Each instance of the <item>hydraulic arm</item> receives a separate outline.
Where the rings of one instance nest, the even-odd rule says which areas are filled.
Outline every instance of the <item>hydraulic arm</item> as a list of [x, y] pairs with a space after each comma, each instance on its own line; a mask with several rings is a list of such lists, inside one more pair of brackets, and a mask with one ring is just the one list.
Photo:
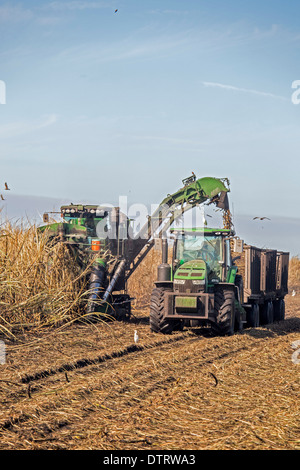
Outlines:
[[210, 204], [215, 203], [217, 207], [223, 209], [226, 215], [229, 211], [229, 206], [227, 193], [230, 191], [229, 186], [229, 181], [226, 179], [220, 179], [209, 177], [202, 178], [197, 180], [194, 172], [193, 175], [183, 181], [184, 186], [173, 194], [169, 194], [161, 203], [155, 212], [149, 217], [147, 222], [137, 236], [144, 241], [144, 244], [139, 243], [132, 249], [128, 260], [130, 267], [126, 274], [127, 280], [151, 249], [154, 244], [154, 238], [161, 238], [176, 219], [181, 216], [187, 211], [206, 202]]

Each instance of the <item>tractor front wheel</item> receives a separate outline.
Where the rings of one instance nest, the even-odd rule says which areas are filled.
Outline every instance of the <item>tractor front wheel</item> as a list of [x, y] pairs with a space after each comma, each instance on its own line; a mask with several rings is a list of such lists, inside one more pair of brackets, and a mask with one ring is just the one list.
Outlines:
[[212, 324], [212, 330], [215, 335], [220, 336], [234, 335], [235, 317], [235, 293], [233, 289], [228, 288], [224, 287], [225, 288], [218, 288], [215, 293], [215, 320]]
[[179, 322], [174, 321], [165, 319], [165, 296], [166, 292], [171, 292], [171, 289], [163, 288], [154, 288], [151, 295], [150, 304], [150, 327], [151, 331], [156, 333], [171, 334], [173, 330], [180, 329]]

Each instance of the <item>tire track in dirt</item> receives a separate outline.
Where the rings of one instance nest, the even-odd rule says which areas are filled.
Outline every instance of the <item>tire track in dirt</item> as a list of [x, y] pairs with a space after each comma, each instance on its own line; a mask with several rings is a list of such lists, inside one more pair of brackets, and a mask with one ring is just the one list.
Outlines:
[[85, 358], [79, 359], [73, 363], [69, 362], [64, 364], [58, 368], [54, 369], [46, 369], [35, 373], [30, 375], [26, 375], [20, 379], [21, 383], [26, 384], [33, 381], [37, 381], [56, 374], [75, 370], [76, 369], [80, 369], [92, 365], [104, 363], [110, 360], [116, 359], [135, 353], [140, 352], [165, 345], [166, 344], [175, 343], [179, 341], [185, 340], [190, 333], [188, 332], [181, 335], [177, 335], [168, 339], [150, 344], [138, 345], [140, 344], [131, 344], [120, 350], [113, 351], [112, 353], [102, 355], [95, 358]]
[[[141, 402], [161, 388], [166, 389], [177, 381], [171, 369], [164, 377], [149, 364], [149, 360], [158, 357], [166, 364], [172, 351], [191, 351], [192, 344], [201, 346], [196, 350], [200, 360], [197, 365], [197, 369], [204, 369], [209, 365], [223, 361], [248, 351], [254, 356], [264, 350], [265, 342], [273, 339], [278, 340], [279, 335], [287, 335], [299, 330], [299, 322], [286, 322], [281, 332], [277, 324], [266, 330], [246, 330], [241, 334], [226, 338], [205, 338], [197, 335], [190, 331], [154, 343], [142, 345], [136, 344], [127, 346], [121, 350], [94, 358], [80, 359], [72, 363], [66, 363], [72, 372], [69, 383], [60, 375], [66, 372], [65, 365], [52, 370], [40, 371], [35, 374], [21, 378], [20, 385], [31, 385], [31, 399], [27, 399], [21, 404], [19, 412], [15, 408], [14, 415], [4, 420], [0, 425], [3, 430], [9, 430], [15, 428], [16, 437], [28, 433], [34, 433], [37, 420], [37, 416], [46, 419], [52, 435], [54, 441], [59, 440], [59, 436], [53, 437], [53, 433], [69, 433], [68, 428], [76, 432], [76, 427], [81, 425], [83, 417], [87, 420], [95, 415], [97, 408], [85, 405], [89, 402], [89, 397], [99, 392], [101, 397], [102, 409], [110, 413], [116, 412], [110, 403], [116, 400], [131, 401], [130, 393], [135, 386], [140, 390], [133, 399], [136, 403]], [[84, 407], [78, 407], [76, 413], [70, 414], [69, 418], [57, 419], [59, 413], [64, 414], [66, 402], [63, 397], [66, 392], [71, 393], [75, 404], [84, 403]], [[124, 376], [117, 372], [127, 364], [131, 365], [130, 380], [127, 384]], [[36, 437], [32, 444], [43, 441], [43, 431], [40, 437]], [[20, 397], [26, 398], [26, 388], [20, 393]], [[109, 381], [102, 380], [101, 370]], [[52, 393], [59, 393], [52, 399], [48, 400]], [[110, 370], [114, 372], [112, 387]], [[63, 379], [65, 385], [57, 387]], [[17, 398], [16, 393], [13, 398], [16, 404]], [[48, 399], [39, 401], [41, 396]], [[109, 402], [106, 408], [106, 398]]]
[[[163, 354], [168, 349], [181, 340], [186, 340], [185, 347], [195, 342], [200, 343], [199, 338], [188, 331], [188, 335], [179, 335], [175, 338], [157, 342], [153, 344], [141, 346], [136, 345], [132, 348], [128, 347], [122, 351], [118, 351], [105, 357], [77, 361], [78, 367], [71, 366], [69, 370], [78, 375], [76, 379], [73, 374], [71, 381], [73, 386], [77, 380], [78, 384], [77, 390], [72, 390], [74, 394], [86, 393], [86, 386], [89, 375], [93, 381], [103, 365], [113, 368], [118, 367], [120, 361], [123, 363], [135, 360], [137, 356], [134, 352], [139, 353], [138, 356], [147, 356], [150, 349], [158, 351]], [[30, 405], [30, 398], [37, 398], [43, 389], [47, 388], [47, 395], [51, 394], [50, 387], [57, 387], [58, 382], [61, 385], [61, 378], [51, 379], [51, 376], [66, 372], [65, 366], [64, 365], [51, 373], [40, 372], [30, 377], [23, 377], [21, 380], [22, 384], [31, 386], [18, 392], [14, 392], [12, 398], [14, 402], [21, 398], [28, 396], [27, 404]], [[244, 345], [222, 352], [222, 348], [210, 338], [210, 342], [205, 344], [201, 354], [205, 357], [202, 362], [197, 365], [199, 369], [203, 368], [218, 361], [237, 355], [241, 352], [252, 348], [253, 341], [247, 347]], [[21, 413], [0, 423], [0, 429], [7, 429], [14, 425], [23, 423], [31, 419], [37, 413], [35, 408], [32, 413], [27, 412], [23, 402]], [[150, 387], [146, 387], [143, 395], [154, 391], [159, 384], [163, 384], [167, 379], [166, 377]], [[121, 389], [114, 394], [110, 394], [111, 397], [126, 393], [130, 388], [130, 384], [126, 386], [122, 385]], [[93, 387], [94, 390], [103, 390], [111, 388], [110, 383], [101, 384], [99, 388]], [[144, 374], [144, 370], [139, 370], [131, 375], [133, 379], [137, 377], [141, 378]], [[156, 374], [149, 373], [147, 377], [146, 383], [150, 383]], [[49, 400], [44, 408], [45, 413], [52, 406]], [[43, 380], [38, 386], [32, 386], [31, 382]], [[57, 390], [62, 390], [65, 386], [60, 386]], [[218, 343], [220, 338], [215, 338]], [[53, 409], [58, 407], [53, 404]], [[84, 378], [82, 374], [84, 368]], [[50, 383], [46, 380], [50, 378]], [[10, 404], [6, 402], [6, 407]]]
[[[130, 344], [122, 349], [113, 351], [109, 353], [95, 357], [82, 358], [72, 362], [65, 363], [54, 369], [46, 369], [30, 374], [26, 374], [19, 379], [21, 383], [10, 382], [16, 385], [27, 385], [31, 383], [47, 379], [49, 377], [68, 372], [83, 369], [87, 369], [91, 366], [100, 365], [137, 353], [142, 353], [154, 349], [180, 342], [189, 340], [190, 342], [204, 340], [206, 336], [199, 336], [199, 331], [197, 335], [191, 330], [188, 331], [160, 341], [155, 341], [154, 343], [138, 344]], [[254, 337], [259, 337], [260, 335], [263, 337], [272, 336], [274, 327], [276, 331], [276, 323], [266, 330], [262, 330], [262, 334], [257, 330], [251, 330], [255, 332]], [[294, 324], [292, 321], [285, 321], [286, 329], [285, 327], [286, 333], [296, 331], [300, 326], [298, 321]], [[209, 337], [209, 344], [213, 349], [221, 347], [218, 344], [222, 338], [225, 342], [227, 338], [216, 337]], [[226, 357], [237, 353], [239, 349], [227, 352], [220, 356], [216, 356], [219, 358]], [[248, 334], [250, 330], [244, 330], [240, 335]], [[9, 380], [3, 380], [3, 382], [9, 383]], [[212, 362], [209, 359], [207, 363]], [[67, 375], [66, 380], [68, 381]]]
[[[175, 343], [186, 340], [187, 338], [192, 337], [194, 341], [206, 338], [205, 334], [201, 335], [203, 329], [198, 329], [196, 334], [192, 328], [182, 333], [176, 333], [175, 335], [166, 337], [162, 340], [141, 344], [130, 344], [121, 349], [120, 349], [94, 357], [85, 357], [77, 359], [75, 362], [70, 362], [64, 363], [58, 367], [54, 368], [47, 368], [39, 371], [26, 374], [19, 379], [21, 384], [28, 384], [31, 382], [38, 381], [57, 374], [64, 373], [88, 367], [92, 365], [105, 363], [109, 361], [133, 354], [138, 353], [160, 347], [169, 344]], [[215, 337], [209, 334], [209, 342], [218, 343], [222, 337]], [[276, 324], [273, 324], [269, 330], [271, 335], [274, 328], [276, 329]], [[250, 330], [244, 330], [240, 333], [245, 334]], [[267, 334], [265, 331], [263, 335]], [[291, 320], [289, 323], [292, 325]]]
[[[117, 368], [120, 362], [127, 363], [133, 361], [139, 356], [147, 357], [149, 350], [154, 350], [163, 353], [181, 341], [185, 340], [185, 346], [190, 345], [195, 342], [200, 344], [202, 339], [190, 332], [176, 336], [176, 337], [146, 345], [131, 345], [125, 348], [121, 351], [116, 351], [111, 354], [91, 359], [79, 360], [72, 364], [68, 364], [68, 368], [64, 366], [52, 371], [41, 371], [34, 375], [22, 377], [19, 383], [25, 386], [19, 391], [14, 391], [11, 397], [14, 404], [20, 399], [28, 397], [27, 404], [30, 408], [32, 398], [38, 398], [40, 394], [46, 388], [47, 390], [46, 395], [51, 395], [51, 388], [55, 388], [59, 391], [63, 389], [66, 384], [66, 379], [58, 376], [69, 371], [73, 371], [71, 382], [73, 386], [78, 382], [77, 389], [72, 392], [80, 395], [80, 389], [85, 393], [88, 376], [94, 381], [102, 367]], [[238, 347], [222, 353], [219, 349], [214, 343], [204, 344], [203, 355], [207, 356], [198, 367], [201, 368], [213, 363], [216, 361], [230, 357], [244, 350], [246, 347]], [[37, 409], [27, 413], [25, 403], [23, 403], [21, 413], [5, 420], [0, 425], [0, 429], [7, 429], [13, 425], [20, 424], [31, 419]], [[109, 382], [105, 383], [101, 383], [99, 388], [93, 387], [94, 390], [110, 390], [111, 387]], [[137, 376], [140, 380], [144, 373], [143, 367], [132, 374], [134, 380]], [[122, 385], [122, 387], [115, 395], [124, 394], [131, 387]], [[151, 382], [155, 374], [150, 374], [145, 382]], [[50, 406], [50, 400], [45, 406], [45, 413]], [[155, 390], [156, 384], [149, 388], [149, 392]], [[32, 385], [33, 382], [41, 382], [36, 385]], [[8, 408], [10, 399], [5, 404]], [[159, 382], [163, 384], [166, 378]], [[63, 379], [64, 386], [60, 386]], [[25, 388], [26, 384], [31, 388]], [[213, 341], [214, 337], [209, 339]]]

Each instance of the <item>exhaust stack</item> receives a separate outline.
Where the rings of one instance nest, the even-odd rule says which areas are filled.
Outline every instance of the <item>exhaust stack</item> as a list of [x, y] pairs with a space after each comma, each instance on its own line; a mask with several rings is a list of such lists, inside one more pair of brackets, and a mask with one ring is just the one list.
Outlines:
[[162, 238], [162, 264], [158, 266], [157, 271], [157, 278], [158, 282], [163, 282], [172, 280], [171, 279], [171, 267], [168, 263], [168, 241], [165, 237], [163, 240]]

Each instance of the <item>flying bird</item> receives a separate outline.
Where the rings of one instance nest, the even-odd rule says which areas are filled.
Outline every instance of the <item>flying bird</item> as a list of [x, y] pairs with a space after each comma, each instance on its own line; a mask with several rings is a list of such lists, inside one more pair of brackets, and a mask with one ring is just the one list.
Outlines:
[[254, 217], [253, 220], [260, 219], [258, 220], [263, 220], [267, 219], [268, 220], [272, 220], [266, 217]]
[[118, 9], [116, 9], [114, 13], [117, 13], [118, 11]]
[[137, 343], [139, 339], [138, 334], [136, 329], [134, 332], [134, 342]]
[[5, 190], [10, 190], [10, 188], [8, 188], [8, 185], [5, 181]]
[[4, 201], [5, 200], [2, 194], [1, 195], [1, 199]]

